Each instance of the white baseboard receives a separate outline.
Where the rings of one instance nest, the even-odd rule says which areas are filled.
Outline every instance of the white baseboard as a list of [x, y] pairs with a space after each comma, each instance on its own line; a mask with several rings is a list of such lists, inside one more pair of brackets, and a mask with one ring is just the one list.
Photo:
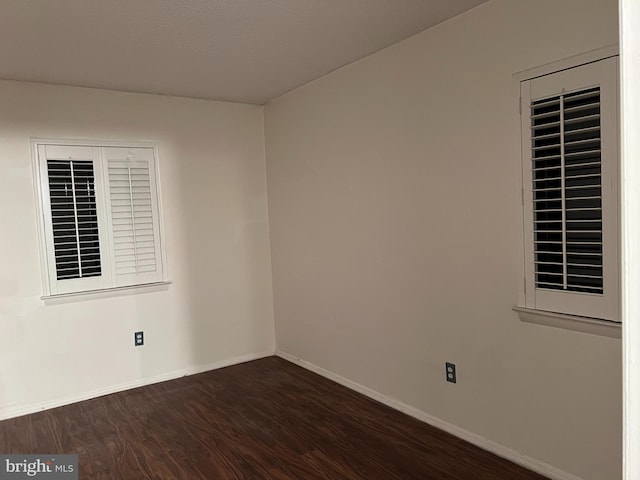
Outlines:
[[180, 369], [150, 377], [110, 386], [71, 396], [57, 399], [51, 401], [31, 404], [17, 407], [10, 407], [0, 408], [0, 420], [12, 418], [79, 402], [118, 392], [162, 382], [169, 380], [213, 370], [247, 362], [274, 355], [274, 350], [265, 352], [248, 354], [227, 359], [205, 365], [195, 366]]
[[275, 354], [288, 361], [320, 375], [392, 408], [402, 412], [451, 434], [492, 453], [554, 480], [583, 480], [581, 478], [511, 449], [419, 410], [400, 401], [389, 397], [376, 391], [280, 350], [276, 350]]

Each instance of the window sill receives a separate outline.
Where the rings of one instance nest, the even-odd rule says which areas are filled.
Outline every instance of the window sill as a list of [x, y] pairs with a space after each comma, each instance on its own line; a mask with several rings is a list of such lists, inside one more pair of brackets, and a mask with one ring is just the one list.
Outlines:
[[618, 322], [558, 313], [532, 309], [517, 306], [512, 309], [516, 311], [519, 317], [522, 322], [531, 323], [596, 335], [614, 338], [621, 338], [622, 328], [622, 324]]
[[172, 282], [166, 281], [146, 284], [87, 291], [45, 296], [40, 297], [46, 305], [53, 305], [77, 302], [81, 301], [108, 298], [119, 296], [127, 296], [160, 291], [167, 291], [169, 286]]

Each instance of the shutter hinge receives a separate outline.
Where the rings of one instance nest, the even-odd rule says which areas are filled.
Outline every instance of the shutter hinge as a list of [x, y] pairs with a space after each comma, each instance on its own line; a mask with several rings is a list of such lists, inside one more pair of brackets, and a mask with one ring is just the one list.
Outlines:
[[526, 297], [526, 286], [527, 282], [526, 281], [526, 277], [523, 278], [524, 288], [524, 293]]
[[520, 97], [519, 100], [519, 114], [522, 115], [522, 97]]
[[521, 187], [521, 205], [524, 206], [524, 189], [525, 188]]

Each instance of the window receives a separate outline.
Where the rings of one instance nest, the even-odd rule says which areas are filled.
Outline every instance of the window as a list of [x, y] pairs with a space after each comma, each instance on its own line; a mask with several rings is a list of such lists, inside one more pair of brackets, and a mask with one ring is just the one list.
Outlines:
[[525, 308], [615, 321], [619, 320], [618, 156], [618, 128], [617, 57], [612, 57], [521, 82], [521, 108], [525, 282]]
[[50, 296], [164, 282], [164, 274], [157, 180], [155, 148], [146, 146], [134, 146], [130, 147], [51, 143], [35, 141], [34, 145], [40, 189], [39, 193], [42, 216], [43, 257], [45, 296]]

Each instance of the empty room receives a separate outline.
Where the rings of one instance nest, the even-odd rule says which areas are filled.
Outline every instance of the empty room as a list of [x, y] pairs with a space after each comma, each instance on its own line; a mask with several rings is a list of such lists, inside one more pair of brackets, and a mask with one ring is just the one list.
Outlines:
[[0, 374], [0, 479], [411, 480], [628, 480], [640, 478], [630, 451], [640, 447], [633, 378], [640, 378], [629, 343], [640, 334], [636, 296], [640, 271], [634, 248], [639, 237], [638, 173], [629, 165], [635, 110], [622, 108], [638, 80], [624, 49], [634, 38], [640, 10], [632, 0], [563, 0], [0, 0]]

